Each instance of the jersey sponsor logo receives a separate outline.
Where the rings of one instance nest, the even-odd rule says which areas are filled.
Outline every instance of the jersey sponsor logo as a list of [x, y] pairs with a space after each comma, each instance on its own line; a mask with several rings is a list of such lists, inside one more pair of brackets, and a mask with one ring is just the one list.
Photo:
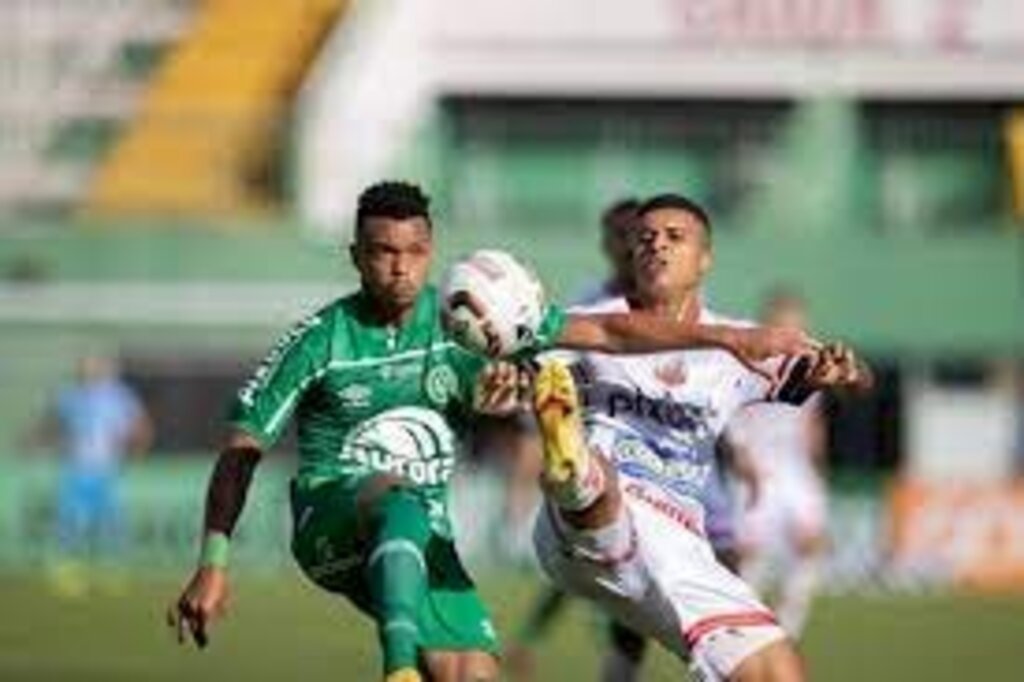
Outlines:
[[392, 473], [406, 478], [418, 485], [440, 485], [447, 482], [454, 468], [455, 436], [441, 415], [431, 410], [418, 407], [400, 407], [382, 413], [356, 426], [346, 438], [339, 453], [340, 459], [356, 462], [377, 471]]
[[699, 535], [703, 535], [702, 517], [698, 509], [686, 508], [660, 495], [650, 492], [645, 486], [631, 481], [624, 488], [626, 493], [633, 497], [687, 530]]
[[433, 403], [439, 405], [446, 405], [450, 399], [458, 394], [459, 384], [458, 378], [453, 369], [448, 364], [439, 364], [430, 368], [425, 378], [425, 389], [429, 400]]
[[706, 423], [705, 410], [699, 407], [678, 402], [665, 398], [654, 398], [637, 389], [632, 392], [614, 388], [604, 394], [605, 412], [609, 417], [632, 416], [651, 421], [659, 425], [679, 430], [690, 431], [699, 430]]
[[337, 392], [337, 395], [345, 408], [364, 408], [369, 406], [373, 390], [370, 386], [363, 384], [352, 384]]
[[660, 447], [639, 437], [619, 435], [616, 439], [612, 448], [612, 454], [616, 467], [624, 473], [641, 480], [648, 481], [678, 494], [690, 497], [699, 497], [713, 473], [713, 464], [709, 459], [701, 456], [703, 451], [697, 451], [692, 458], [668, 446]]

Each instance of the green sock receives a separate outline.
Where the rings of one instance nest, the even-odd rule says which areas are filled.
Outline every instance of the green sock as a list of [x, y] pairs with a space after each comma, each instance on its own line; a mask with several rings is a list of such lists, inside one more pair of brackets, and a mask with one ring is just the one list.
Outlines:
[[412, 492], [402, 489], [393, 489], [382, 496], [375, 506], [376, 531], [367, 564], [367, 575], [374, 606], [379, 637], [383, 654], [385, 675], [406, 667], [416, 667], [420, 634], [418, 629], [419, 612], [427, 591], [427, 572], [425, 560], [425, 548], [430, 536], [429, 521], [425, 507]]

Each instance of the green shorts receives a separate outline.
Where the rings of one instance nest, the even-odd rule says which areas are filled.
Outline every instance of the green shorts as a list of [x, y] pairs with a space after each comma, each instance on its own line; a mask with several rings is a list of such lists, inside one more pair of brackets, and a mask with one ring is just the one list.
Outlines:
[[[319, 587], [345, 596], [366, 615], [374, 617], [372, 601], [365, 575], [367, 547], [357, 536], [356, 496], [366, 478], [340, 479], [321, 483], [315, 487], [305, 488], [293, 484], [291, 497], [293, 521], [292, 553], [303, 572]], [[421, 650], [478, 650], [497, 654], [499, 646], [492, 621], [470, 578], [462, 565], [452, 539], [434, 533], [429, 541], [425, 554], [428, 571], [428, 592], [421, 611], [418, 625], [421, 636]]]

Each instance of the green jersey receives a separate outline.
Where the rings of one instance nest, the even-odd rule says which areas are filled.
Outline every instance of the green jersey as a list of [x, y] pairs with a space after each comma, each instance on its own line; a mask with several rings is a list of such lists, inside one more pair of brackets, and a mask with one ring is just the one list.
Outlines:
[[[447, 526], [447, 482], [453, 470], [457, 437], [471, 410], [476, 376], [487, 360], [461, 348], [446, 335], [440, 323], [440, 301], [434, 286], [423, 289], [409, 318], [398, 328], [373, 324], [366, 298], [358, 293], [337, 300], [295, 325], [282, 337], [237, 396], [231, 410], [231, 422], [269, 447], [276, 441], [293, 412], [297, 422], [299, 464], [296, 485], [305, 489], [337, 478], [359, 479], [376, 472], [398, 473], [419, 487], [431, 502], [433, 520]], [[541, 350], [551, 345], [564, 327], [565, 313], [554, 306], [548, 310], [532, 350]]]

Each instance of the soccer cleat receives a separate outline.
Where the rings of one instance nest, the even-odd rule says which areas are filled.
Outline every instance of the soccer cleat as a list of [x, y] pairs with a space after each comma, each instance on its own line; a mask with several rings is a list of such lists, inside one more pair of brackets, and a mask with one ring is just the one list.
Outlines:
[[580, 418], [579, 399], [574, 380], [567, 366], [557, 361], [550, 361], [543, 364], [534, 381], [534, 409], [542, 436], [544, 455], [543, 478], [552, 483], [562, 483], [585, 474], [589, 457], [582, 437], [583, 431]]
[[403, 668], [388, 674], [385, 678], [385, 682], [422, 682], [422, 677], [418, 671], [414, 668]]

